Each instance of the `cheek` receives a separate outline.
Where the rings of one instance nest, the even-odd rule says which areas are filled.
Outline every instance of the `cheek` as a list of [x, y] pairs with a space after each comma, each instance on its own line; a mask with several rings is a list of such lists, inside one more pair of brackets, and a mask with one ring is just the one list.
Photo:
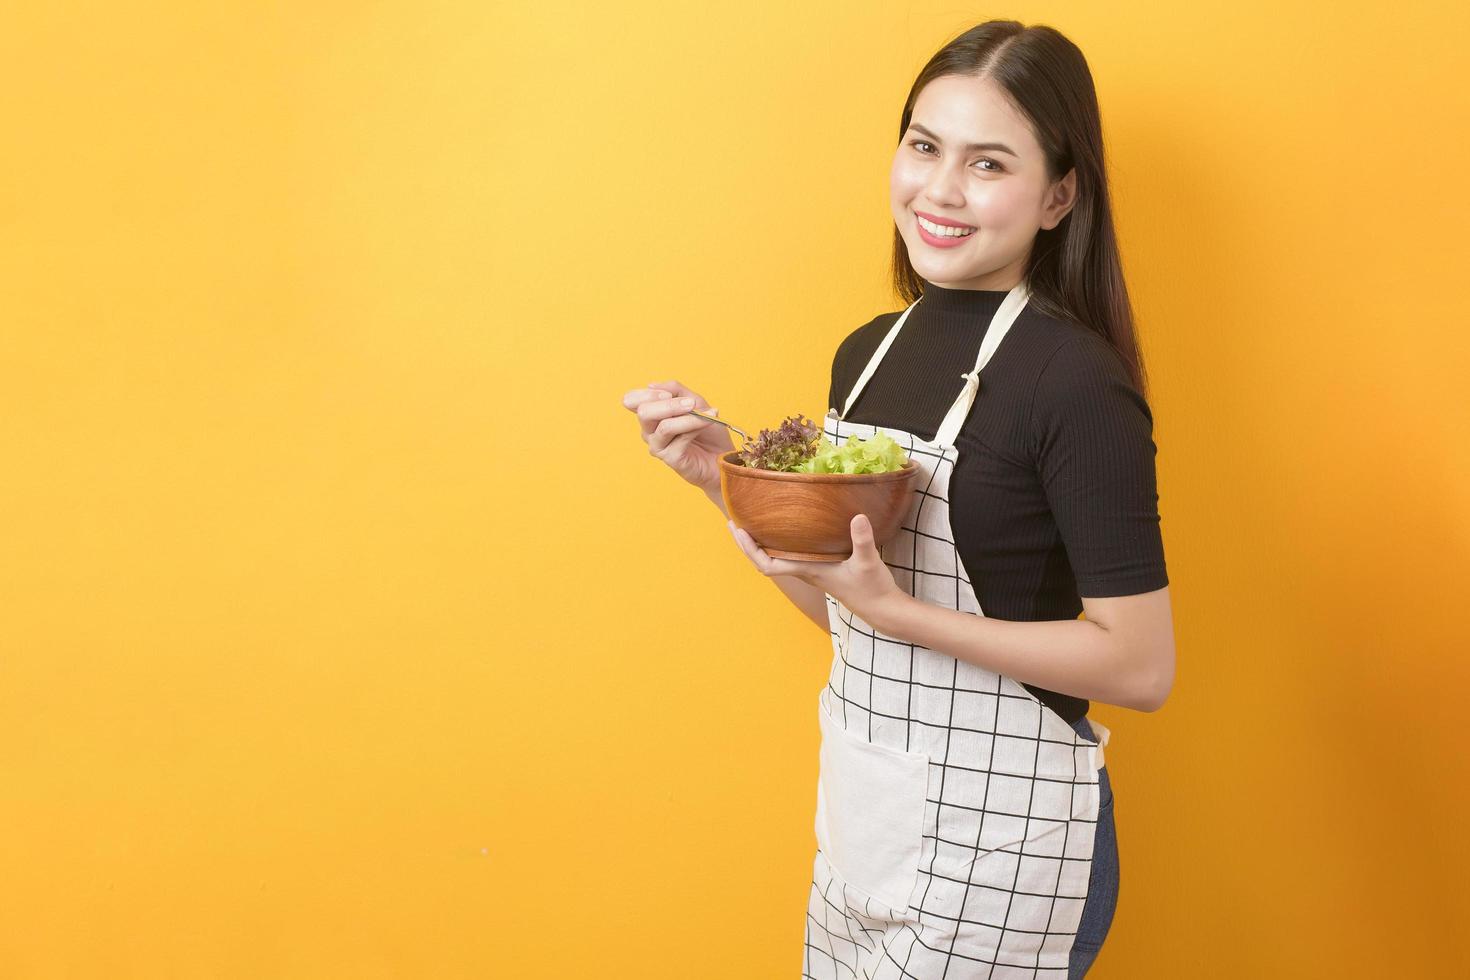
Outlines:
[[972, 211], [981, 224], [997, 228], [1003, 228], [1022, 223], [1030, 216], [1031, 212], [1023, 194], [1016, 193], [1002, 182], [988, 183], [971, 197]]
[[924, 175], [922, 169], [905, 163], [897, 159], [890, 170], [890, 192], [896, 204], [907, 204], [924, 188]]

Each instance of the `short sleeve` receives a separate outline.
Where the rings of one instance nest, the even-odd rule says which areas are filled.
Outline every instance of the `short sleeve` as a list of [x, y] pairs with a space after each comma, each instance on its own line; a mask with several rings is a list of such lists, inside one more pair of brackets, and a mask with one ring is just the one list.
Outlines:
[[1133, 384], [1123, 361], [1105, 340], [1090, 334], [1071, 338], [1053, 354], [1038, 377], [1031, 410], [1032, 437], [1038, 475], [1068, 557], [1080, 597], [1110, 597], [1154, 591], [1168, 585], [1158, 509], [1152, 415], [1149, 406]]
[[832, 362], [827, 405], [829, 409], [836, 408], [840, 411], [841, 407], [838, 403], [839, 377], [839, 369], [844, 362], [844, 348], [849, 347], [850, 336], [840, 344]]

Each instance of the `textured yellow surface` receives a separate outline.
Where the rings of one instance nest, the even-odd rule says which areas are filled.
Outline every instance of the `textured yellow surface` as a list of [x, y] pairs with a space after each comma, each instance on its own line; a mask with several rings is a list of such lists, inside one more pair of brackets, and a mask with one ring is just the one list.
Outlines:
[[824, 412], [831, 351], [852, 328], [900, 305], [886, 290], [887, 172], [904, 95], [925, 58], [952, 35], [993, 13], [1058, 26], [1087, 53], [1099, 88], [1122, 247], [1150, 375], [1179, 663], [1172, 699], [1153, 715], [1104, 705], [1122, 861], [1121, 905], [1093, 977], [1463, 977], [1466, 907], [1465, 592], [1469, 547], [1466, 8], [1458, 4], [1012, 4], [1002, 11], [932, 3], [570, 4], [321, 3], [10, 4], [0, 17], [0, 978], [796, 978], [811, 862], [818, 735], [812, 709], [831, 647], [742, 557], [712, 505], [648, 455], [620, 395], [649, 381], [679, 378], [744, 427]]

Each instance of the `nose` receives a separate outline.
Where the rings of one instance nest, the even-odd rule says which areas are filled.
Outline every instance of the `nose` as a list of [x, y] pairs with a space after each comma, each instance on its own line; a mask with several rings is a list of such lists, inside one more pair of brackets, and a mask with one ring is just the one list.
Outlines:
[[961, 207], [964, 201], [960, 174], [948, 167], [941, 166], [935, 168], [926, 188], [927, 195], [934, 203], [951, 207]]

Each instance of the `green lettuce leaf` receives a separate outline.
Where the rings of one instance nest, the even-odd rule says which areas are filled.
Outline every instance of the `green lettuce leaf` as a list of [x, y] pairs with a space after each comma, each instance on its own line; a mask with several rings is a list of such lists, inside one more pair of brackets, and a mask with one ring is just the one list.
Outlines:
[[909, 458], [902, 447], [884, 432], [879, 431], [866, 440], [860, 440], [856, 434], [850, 434], [844, 444], [839, 446], [823, 435], [813, 455], [792, 468], [792, 472], [863, 474], [890, 472], [902, 469]]

